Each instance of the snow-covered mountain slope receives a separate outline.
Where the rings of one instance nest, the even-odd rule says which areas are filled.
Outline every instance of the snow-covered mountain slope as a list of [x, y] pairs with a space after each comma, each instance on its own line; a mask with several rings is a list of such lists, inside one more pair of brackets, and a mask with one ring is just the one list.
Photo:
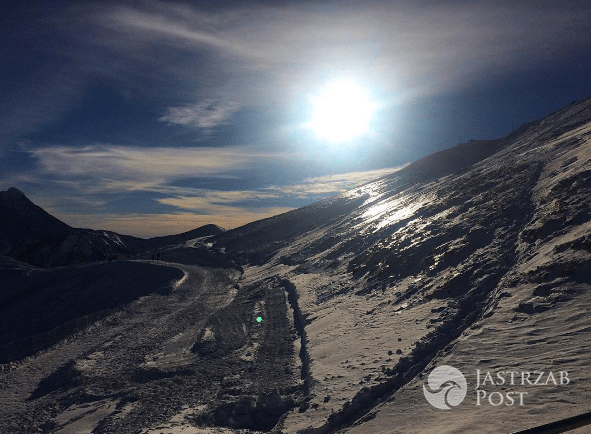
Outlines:
[[[361, 422], [357, 432], [440, 432], [459, 416], [466, 432], [474, 432], [481, 417], [503, 417], [506, 423], [502, 433], [589, 410], [589, 341], [591, 337], [591, 320], [584, 307], [591, 301], [591, 100], [587, 99], [521, 128], [500, 142], [490, 142], [498, 152], [469, 167], [436, 179], [438, 174], [450, 171], [449, 159], [439, 168], [436, 159], [407, 169], [350, 191], [345, 195], [222, 234], [219, 242], [252, 265], [246, 267], [243, 286], [252, 288], [278, 278], [295, 288], [305, 330], [309, 408], [304, 412], [293, 410], [282, 424], [286, 432], [310, 429], [328, 433], [347, 426], [367, 413], [378, 411], [370, 429]], [[574, 379], [570, 385], [545, 395], [538, 388], [520, 410], [490, 406], [476, 406], [467, 399], [460, 409], [447, 412], [430, 407], [423, 395], [421, 376], [443, 362], [463, 369], [473, 387], [475, 370], [568, 370]], [[484, 431], [499, 432], [492, 424]]]

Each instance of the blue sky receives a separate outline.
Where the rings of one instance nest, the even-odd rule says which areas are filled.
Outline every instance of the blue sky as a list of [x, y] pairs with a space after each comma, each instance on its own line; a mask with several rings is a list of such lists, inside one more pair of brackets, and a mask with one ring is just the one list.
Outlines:
[[[211, 222], [228, 228], [291, 209], [391, 172], [392, 168], [463, 141], [501, 137], [522, 123], [539, 118], [571, 102], [591, 95], [591, 4], [587, 1], [515, 1], [417, 1], [315, 2], [227, 1], [223, 2], [95, 1], [4, 2], [0, 15], [0, 190], [14, 185], [47, 210], [72, 226], [99, 228], [147, 237], [180, 232]], [[344, 79], [357, 83], [375, 106], [367, 131], [357, 137], [334, 143], [310, 130], [310, 119], [323, 85]]]

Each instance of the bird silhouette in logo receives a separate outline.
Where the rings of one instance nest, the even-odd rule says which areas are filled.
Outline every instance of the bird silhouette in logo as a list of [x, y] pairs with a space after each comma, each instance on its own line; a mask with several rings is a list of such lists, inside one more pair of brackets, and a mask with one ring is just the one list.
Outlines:
[[464, 375], [458, 370], [450, 366], [444, 365], [433, 370], [428, 379], [429, 391], [424, 384], [423, 389], [425, 397], [430, 404], [439, 409], [448, 410], [460, 404], [466, 396], [467, 390], [467, 385]]

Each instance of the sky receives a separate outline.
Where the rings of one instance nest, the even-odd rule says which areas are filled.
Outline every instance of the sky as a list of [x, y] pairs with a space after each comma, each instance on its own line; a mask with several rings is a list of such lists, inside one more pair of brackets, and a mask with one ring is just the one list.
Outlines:
[[210, 223], [231, 228], [311, 203], [395, 171], [406, 163], [467, 140], [499, 138], [517, 127], [591, 95], [591, 4], [588, 0], [436, 1], [184, 1], [52, 1], [3, 1], [0, 14], [0, 191], [14, 186], [47, 211], [72, 226], [109, 230], [143, 237], [179, 233]]

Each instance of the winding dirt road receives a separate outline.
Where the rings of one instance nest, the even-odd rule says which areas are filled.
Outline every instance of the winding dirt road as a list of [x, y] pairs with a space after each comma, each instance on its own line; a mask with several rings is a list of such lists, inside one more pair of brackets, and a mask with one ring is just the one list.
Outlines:
[[285, 292], [277, 281], [242, 289], [239, 284], [240, 272], [230, 269], [212, 269], [173, 263], [172, 267], [181, 269], [186, 275], [172, 286], [170, 293], [144, 296], [124, 307], [116, 314], [92, 325], [85, 330], [41, 353], [27, 359], [0, 376], [0, 432], [57, 432], [98, 432], [121, 433], [146, 432], [151, 428], [169, 426], [224, 425], [235, 428], [271, 428], [284, 412], [295, 405], [291, 397], [282, 398], [298, 391], [302, 383], [293, 344], [297, 337]]

